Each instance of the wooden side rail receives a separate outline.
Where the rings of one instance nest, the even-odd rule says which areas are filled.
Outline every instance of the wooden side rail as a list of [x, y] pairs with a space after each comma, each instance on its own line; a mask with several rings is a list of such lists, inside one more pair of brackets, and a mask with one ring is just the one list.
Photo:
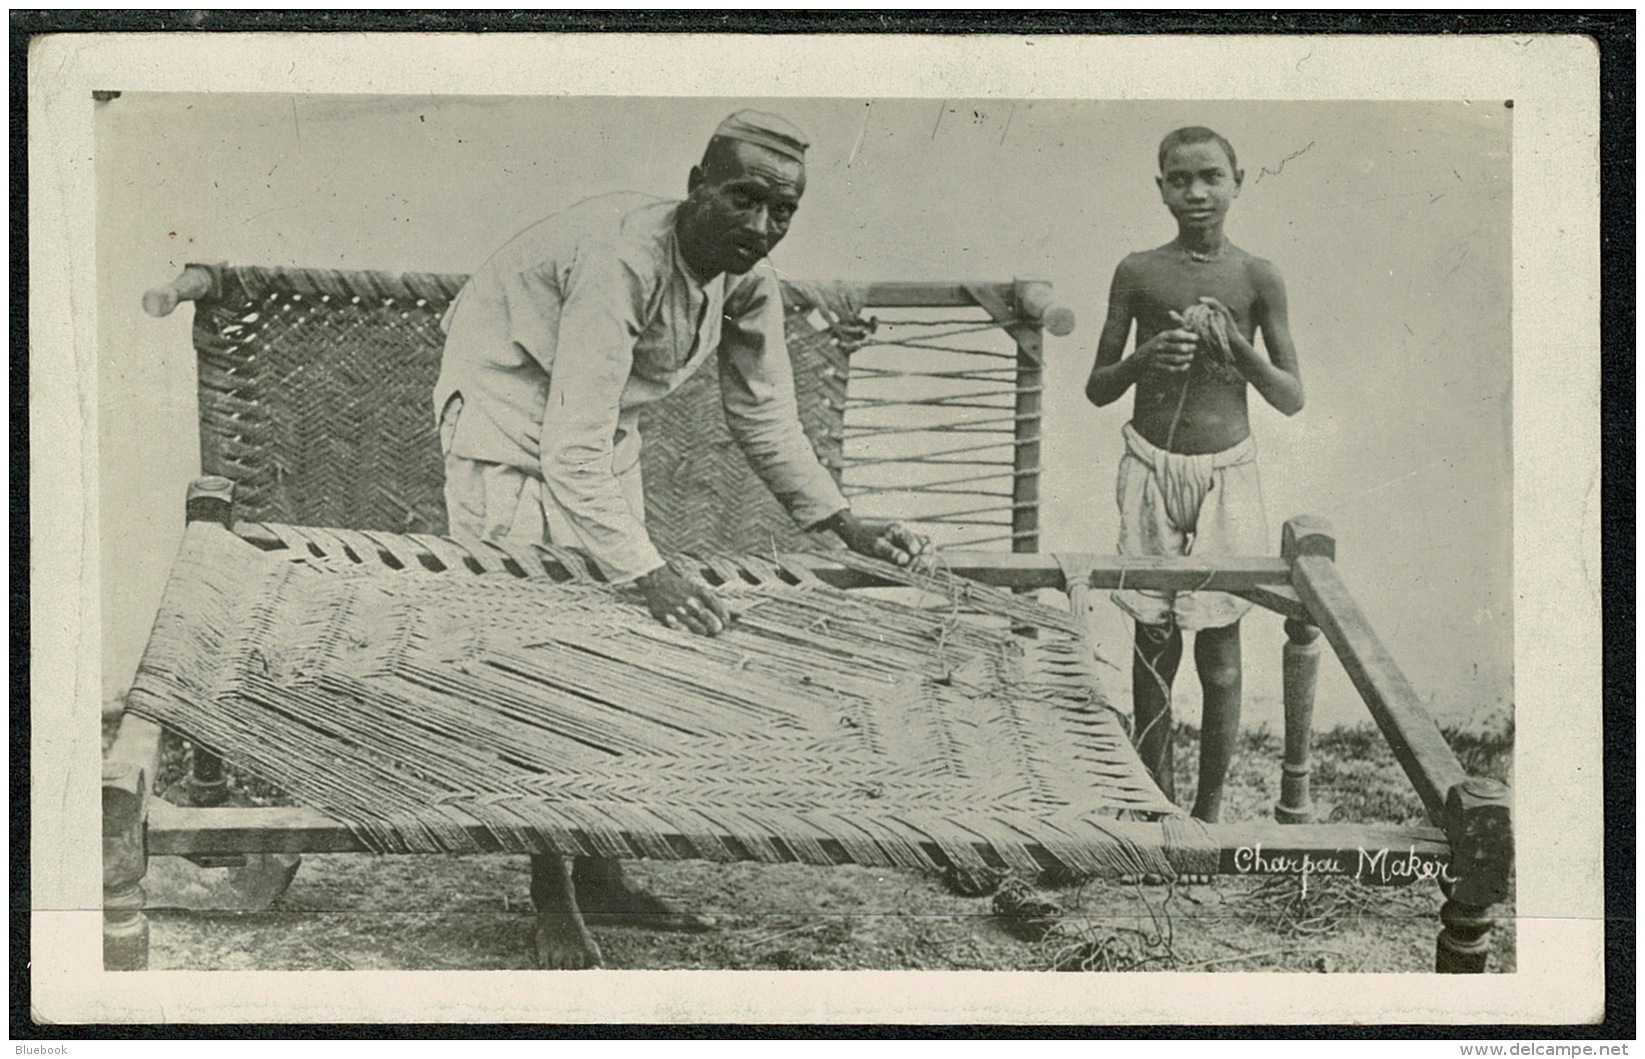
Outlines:
[[1309, 618], [1307, 610], [1289, 584], [1284, 585], [1265, 585], [1234, 590], [1234, 594], [1238, 595], [1284, 618], [1307, 622]]
[[1338, 656], [1434, 822], [1443, 825], [1450, 791], [1469, 778], [1439, 729], [1349, 593], [1330, 555], [1303, 551], [1293, 563], [1295, 589]]
[[[942, 568], [960, 576], [996, 587], [1019, 590], [1055, 589], [1063, 592], [1068, 585], [1065, 569], [1078, 570], [1088, 589], [1137, 588], [1242, 590], [1256, 588], [1281, 590], [1291, 581], [1291, 568], [1280, 558], [1217, 557], [1210, 559], [1117, 556], [1077, 554], [1050, 555], [975, 551], [944, 551]], [[777, 558], [784, 565], [803, 568], [829, 585], [840, 588], [891, 587], [897, 583], [813, 553], [784, 553]], [[232, 531], [250, 544], [266, 549], [284, 548], [284, 542], [269, 529], [255, 522], [236, 522]]]
[[[977, 293], [991, 295], [1012, 306], [1014, 317], [1043, 327], [1054, 335], [1062, 336], [1071, 333], [1076, 323], [1072, 309], [1052, 303], [1051, 284], [1042, 281], [1026, 280], [1014, 282], [945, 282], [899, 281], [873, 282], [866, 284], [866, 306], [874, 308], [969, 308], [981, 306]], [[183, 302], [206, 298], [211, 294], [216, 278], [212, 269], [226, 266], [187, 265], [176, 279], [147, 291], [143, 297], [143, 306], [149, 316], [166, 317]]]
[[[1211, 831], [1222, 874], [1348, 875], [1382, 886], [1448, 879], [1451, 850], [1442, 831], [1430, 828], [1366, 827], [1342, 824], [1286, 826], [1258, 821], [1219, 825]], [[369, 851], [346, 824], [321, 812], [303, 807], [187, 808], [156, 801], [150, 807], [148, 841], [151, 855], [195, 856], [240, 853], [344, 853]], [[1138, 821], [1108, 821], [1104, 826], [1115, 838], [1145, 848], [1171, 849], [1167, 824]], [[499, 850], [494, 833], [477, 822], [465, 829], [480, 851]], [[834, 840], [822, 839], [821, 848], [837, 865], [854, 862], [844, 846]], [[693, 843], [682, 835], [663, 835], [672, 850], [685, 860], [695, 856]], [[921, 849], [939, 865], [947, 859], [936, 843], [922, 843]], [[1029, 846], [1029, 853], [1048, 867], [1059, 862], [1041, 847]], [[997, 859], [988, 846], [979, 843], [977, 852], [986, 862]], [[738, 846], [731, 836], [719, 836], [730, 849]]]

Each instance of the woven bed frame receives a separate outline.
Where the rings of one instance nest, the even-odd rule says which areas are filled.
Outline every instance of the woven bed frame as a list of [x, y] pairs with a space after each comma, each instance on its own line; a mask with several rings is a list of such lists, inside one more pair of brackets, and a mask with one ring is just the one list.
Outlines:
[[[1494, 905], [1506, 895], [1512, 856], [1509, 793], [1501, 783], [1468, 776], [1350, 596], [1335, 567], [1330, 527], [1314, 518], [1287, 521], [1280, 556], [1181, 561], [1032, 555], [1037, 458], [1039, 331], [1049, 306], [1047, 292], [1016, 285], [877, 285], [892, 305], [980, 306], [1015, 339], [1018, 363], [1007, 480], [1013, 485], [1008, 538], [1018, 553], [945, 551], [945, 571], [916, 585], [940, 596], [934, 609], [839, 594], [840, 590], [910, 584], [906, 575], [854, 557], [778, 550], [775, 523], [763, 530], [772, 546], [685, 562], [747, 610], [748, 618], [714, 650], [739, 652], [706, 671], [672, 651], [706, 651], [706, 643], [675, 643], [601, 581], [587, 558], [563, 549], [504, 547], [433, 535], [444, 521], [404, 524], [438, 507], [438, 487], [407, 509], [402, 491], [374, 518], [286, 519], [305, 485], [265, 449], [305, 433], [207, 399], [236, 390], [246, 366], [223, 361], [222, 328], [247, 317], [241, 275], [271, 270], [191, 270], [145, 300], [156, 315], [194, 299], [202, 388], [202, 444], [207, 470], [233, 470], [249, 487], [213, 474], [190, 487], [184, 549], [104, 774], [105, 964], [113, 970], [147, 966], [143, 881], [148, 856], [178, 855], [211, 865], [266, 852], [548, 851], [601, 855], [1033, 869], [1059, 866], [1083, 873], [1342, 874], [1389, 885], [1438, 878], [1446, 893], [1434, 967], [1443, 972], [1484, 971]], [[1088, 592], [1120, 587], [1223, 588], [1285, 616], [1286, 745], [1276, 823], [1198, 824], [1168, 804], [1148, 778], [1089, 670], [1080, 622]], [[273, 754], [251, 769], [305, 797], [302, 807], [223, 807], [221, 751], [245, 756], [255, 736], [228, 723], [269, 687], [306, 689], [317, 715], [292, 721], [294, 737], [326, 728], [325, 694], [444, 709], [464, 698], [494, 704], [529, 677], [535, 721], [490, 737], [520, 760], [507, 782], [463, 785], [465, 741], [429, 744], [427, 728], [396, 723], [395, 739], [451, 756], [449, 768], [418, 772], [387, 816], [373, 816], [373, 798]], [[1428, 811], [1433, 828], [1310, 824], [1309, 731], [1321, 633], [1337, 653]], [[696, 709], [748, 722], [753, 703], [775, 708], [739, 738], [705, 740], [686, 714], [591, 730], [587, 708], [546, 707], [571, 692], [624, 709], [609, 674], [643, 654], [647, 688], [632, 705], [718, 695]], [[152, 798], [163, 721], [195, 740], [192, 806]], [[700, 757], [694, 780], [670, 779], [639, 765], [657, 749], [644, 733], [661, 720]], [[334, 357], [336, 344], [405, 351], [406, 316], [392, 306], [311, 356]], [[371, 299], [382, 274], [313, 272], [297, 282], [354, 306]], [[543, 596], [580, 615], [577, 621], [532, 625], [518, 601]], [[796, 381], [838, 412], [847, 371], [811, 363], [831, 384]], [[402, 277], [398, 289], [433, 304], [456, 288]], [[1067, 594], [1069, 611], [1044, 608], [1020, 594], [1049, 589]], [[484, 636], [461, 634], [463, 609], [493, 617]], [[825, 461], [830, 417], [810, 417], [806, 426]], [[829, 695], [781, 697], [773, 687], [828, 683]], [[819, 628], [838, 657], [802, 663]], [[805, 784], [831, 772], [799, 765], [813, 759], [843, 770], [831, 787]], [[735, 760], [741, 794], [702, 780], [725, 772]], [[846, 630], [911, 628], [907, 644]], [[762, 752], [784, 763], [750, 786]], [[325, 752], [372, 741], [333, 732]], [[848, 683], [884, 671], [890, 691]], [[380, 389], [380, 372], [355, 374], [355, 388]], [[816, 337], [789, 320], [791, 346]], [[775, 716], [789, 743], [764, 741]], [[616, 646], [637, 636], [648, 649], [626, 655]], [[331, 502], [336, 485], [309, 492], [310, 502]], [[963, 606], [993, 623], [955, 620]], [[418, 479], [388, 464], [390, 481]], [[571, 768], [544, 767], [558, 753]]]
[[[172, 286], [151, 292], [144, 304], [156, 316], [192, 300], [198, 369], [202, 473], [235, 481], [237, 510], [247, 518], [413, 533], [444, 531], [443, 470], [431, 401], [444, 341], [440, 321], [467, 277], [457, 275], [189, 265]], [[1042, 329], [1064, 335], [1074, 327], [1071, 312], [1051, 305], [1049, 283], [784, 284], [786, 331], [802, 423], [820, 458], [856, 503], [890, 505], [896, 516], [967, 546], [1004, 543], [1017, 552], [1037, 548]], [[647, 528], [663, 553], [813, 551], [821, 542], [799, 531], [751, 470], [723, 422], [716, 361], [712, 357], [679, 391], [641, 412]], [[891, 313], [851, 355], [815, 322], [806, 292], [832, 286], [848, 299]], [[942, 319], [910, 318], [915, 307], [949, 310]]]

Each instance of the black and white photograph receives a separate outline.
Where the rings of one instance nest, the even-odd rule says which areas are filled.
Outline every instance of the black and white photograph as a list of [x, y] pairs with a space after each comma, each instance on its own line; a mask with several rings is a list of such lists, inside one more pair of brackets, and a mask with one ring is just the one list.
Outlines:
[[[30, 366], [57, 365], [31, 412], [36, 470], [51, 458], [49, 414], [79, 432], [74, 509], [50, 508], [78, 543], [60, 599], [69, 673], [35, 679], [34, 754], [71, 754], [59, 864], [35, 870], [90, 903], [35, 924], [70, 953], [36, 977], [119, 1020], [146, 1018], [178, 971], [202, 984], [170, 1018], [260, 1020], [277, 994], [280, 1019], [391, 1019], [404, 1010], [380, 972], [425, 972], [455, 984], [438, 1017], [651, 1021], [701, 1009], [718, 1018], [1023, 1020], [1036, 1003], [1106, 1021], [1500, 1021], [1533, 994], [1566, 1022], [1597, 1014], [1602, 889], [1553, 865], [1598, 865], [1598, 786], [1556, 778], [1598, 760], [1598, 606], [1572, 572], [1597, 578], [1597, 288], [1566, 271], [1527, 305], [1525, 279], [1560, 271], [1527, 237], [1561, 223], [1579, 263], [1599, 204], [1592, 159], [1550, 178], [1548, 116], [1583, 84], [1515, 95], [1499, 86], [1595, 64], [1564, 38], [1539, 39], [1510, 65], [1481, 37], [1429, 81], [1420, 40], [1375, 88], [1373, 42], [1249, 41], [1249, 60], [1301, 80], [1142, 78], [1170, 41], [825, 41], [709, 77], [707, 40], [638, 40], [621, 75], [566, 72], [614, 41], [327, 41], [311, 59], [276, 36], [180, 46], [192, 74], [84, 63], [50, 101], [86, 147], [60, 191], [66, 318], [38, 323]], [[1237, 64], [1240, 41], [1181, 41], [1201, 62]], [[643, 998], [610, 972], [681, 972]], [[1598, 143], [1589, 109], [1558, 144]]]

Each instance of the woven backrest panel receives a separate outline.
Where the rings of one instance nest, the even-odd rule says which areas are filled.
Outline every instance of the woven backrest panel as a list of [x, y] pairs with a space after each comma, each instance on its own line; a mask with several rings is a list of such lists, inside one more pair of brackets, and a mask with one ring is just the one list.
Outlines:
[[[819, 544], [836, 543], [831, 536], [819, 542], [800, 530], [753, 471], [726, 426], [720, 398], [718, 358], [711, 358], [697, 373], [669, 397], [646, 408], [641, 415], [642, 465], [648, 529], [661, 550], [699, 555], [784, 550], [815, 550]], [[839, 480], [842, 460], [841, 442], [849, 360], [825, 331], [815, 329], [802, 315], [790, 313], [784, 323], [802, 424], [820, 460]]]
[[235, 481], [237, 514], [250, 520], [292, 520], [419, 533], [444, 532], [443, 471], [431, 401], [444, 338], [439, 322], [464, 277], [423, 274], [398, 275], [299, 269], [219, 268], [211, 295], [196, 302], [194, 336], [198, 360], [202, 471]]
[[1032, 514], [1037, 504], [1023, 500], [1019, 486], [1038, 477], [1037, 444], [1025, 445], [1040, 436], [1039, 411], [1018, 412], [1019, 396], [1038, 392], [1038, 384], [1026, 385], [1019, 372], [1019, 355], [1012, 339], [984, 309], [896, 310], [876, 317], [873, 335], [851, 358], [851, 384], [843, 428], [843, 491], [856, 511], [868, 517], [890, 517], [913, 523], [937, 542], [951, 546], [1034, 551], [1038, 547], [1037, 520], [1019, 521], [1019, 514]]
[[[242, 518], [425, 533], [444, 532], [443, 471], [431, 401], [444, 339], [440, 321], [465, 279], [461, 276], [302, 269], [218, 267], [210, 295], [196, 302], [194, 337], [199, 365], [202, 470], [235, 480], [237, 511]], [[812, 547], [752, 472], [725, 427], [718, 396], [717, 366], [712, 360], [685, 387], [649, 410], [641, 422], [649, 531], [664, 552]], [[828, 335], [791, 315], [787, 328], [802, 420], [818, 452], [838, 472], [846, 361]]]
[[714, 640], [663, 628], [627, 593], [594, 579], [573, 553], [445, 539], [274, 526], [285, 547], [262, 552], [217, 525], [191, 524], [127, 705], [348, 823], [370, 848], [383, 851], [555, 850], [570, 854], [919, 866], [1004, 864], [1036, 871], [1035, 852], [1081, 872], [1170, 871], [1160, 851], [1138, 847], [1111, 826], [1122, 809], [1181, 816], [1154, 787], [1092, 677], [1090, 653], [1072, 617], [1023, 597], [935, 574], [897, 574], [924, 594], [925, 607], [832, 589], [753, 558], [717, 561], [722, 593], [738, 619]]

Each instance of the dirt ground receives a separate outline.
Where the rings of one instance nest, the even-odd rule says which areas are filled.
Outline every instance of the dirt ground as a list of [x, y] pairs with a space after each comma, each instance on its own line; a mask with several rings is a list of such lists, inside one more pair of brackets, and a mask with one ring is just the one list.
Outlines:
[[[991, 896], [963, 896], [937, 874], [898, 870], [693, 862], [637, 862], [630, 875], [685, 908], [716, 917], [716, 929], [702, 934], [673, 934], [615, 927], [594, 929], [607, 967], [627, 969], [918, 969], [1414, 972], [1431, 970], [1441, 897], [1436, 887], [1374, 888], [1346, 880], [1310, 879], [1305, 892], [1294, 880], [1218, 877], [1209, 884], [1175, 887], [1045, 878], [1022, 881], [1059, 906], [1055, 914], [1027, 925], [995, 914]], [[177, 858], [155, 858], [150, 872], [151, 968], [200, 970], [523, 969], [532, 967], [526, 859], [518, 856], [421, 856], [313, 855], [304, 857], [288, 890], [264, 911], [236, 911], [235, 869], [203, 869]], [[1334, 821], [1422, 823], [1420, 805], [1380, 735], [1369, 725], [1319, 734], [1315, 746], [1315, 801]], [[1231, 774], [1226, 819], [1268, 819], [1277, 796], [1280, 744], [1274, 733], [1248, 732]], [[1469, 772], [1511, 781], [1512, 730], [1485, 734], [1447, 733]], [[1494, 934], [1490, 970], [1509, 973], [1516, 967], [1511, 896]], [[1193, 728], [1178, 727], [1178, 791], [1191, 798], [1199, 737]], [[182, 775], [187, 756], [183, 745], [168, 742], [165, 775]], [[242, 799], [267, 801], [268, 789], [234, 782]]]

